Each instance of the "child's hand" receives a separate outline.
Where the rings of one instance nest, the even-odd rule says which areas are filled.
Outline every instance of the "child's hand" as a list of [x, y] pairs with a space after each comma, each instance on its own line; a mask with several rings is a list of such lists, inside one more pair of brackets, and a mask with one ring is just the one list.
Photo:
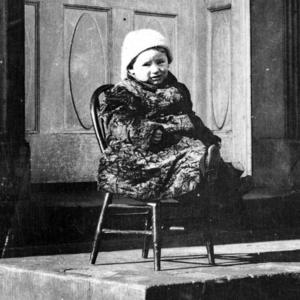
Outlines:
[[153, 134], [152, 139], [152, 143], [155, 144], [159, 144], [161, 142], [163, 134], [163, 131], [160, 129], [156, 129]]

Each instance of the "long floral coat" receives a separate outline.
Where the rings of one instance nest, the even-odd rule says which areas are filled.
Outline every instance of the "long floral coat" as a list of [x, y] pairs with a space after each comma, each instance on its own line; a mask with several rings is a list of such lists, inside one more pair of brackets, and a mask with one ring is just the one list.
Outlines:
[[[98, 184], [100, 188], [110, 192], [123, 194], [144, 201], [169, 197], [177, 197], [195, 190], [201, 181], [202, 175], [200, 165], [205, 155], [207, 146], [219, 141], [195, 114], [192, 109], [192, 104], [188, 90], [184, 84], [178, 82], [170, 72], [163, 86], [158, 87], [136, 81], [132, 78], [126, 79], [116, 85], [106, 93], [105, 100], [100, 105], [100, 111], [105, 120], [108, 147], [101, 156], [98, 174]], [[164, 132], [162, 140], [158, 145], [151, 142], [153, 134], [156, 129], [160, 129]]]

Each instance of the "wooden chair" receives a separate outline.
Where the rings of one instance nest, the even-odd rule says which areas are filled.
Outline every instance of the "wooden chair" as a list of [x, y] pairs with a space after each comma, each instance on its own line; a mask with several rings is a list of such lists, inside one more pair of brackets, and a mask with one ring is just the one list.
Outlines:
[[[147, 203], [141, 201], [137, 201], [138, 204], [121, 204], [113, 203], [114, 194], [106, 192], [104, 198], [104, 202], [100, 214], [94, 238], [90, 260], [91, 264], [95, 264], [102, 239], [104, 234], [129, 234], [144, 235], [144, 245], [142, 251], [142, 257], [147, 258], [148, 254], [152, 235], [154, 259], [154, 271], [161, 271], [161, 217], [160, 219], [162, 205], [177, 205], [180, 203], [176, 200], [151, 201], [150, 199]], [[104, 221], [106, 221], [113, 216], [111, 212], [115, 209], [124, 210], [133, 216], [140, 215], [144, 216], [145, 224], [145, 228], [142, 230], [128, 230], [104, 228]], [[100, 99], [99, 101], [99, 96], [114, 85], [106, 84], [96, 89], [91, 98], [90, 107], [92, 122], [101, 153], [103, 153], [107, 145], [105, 135], [103, 120], [99, 114]], [[205, 230], [206, 249], [207, 247], [208, 260], [211, 265], [215, 265], [214, 254], [214, 249], [209, 226]], [[214, 170], [210, 170], [207, 174], [206, 179], [207, 179], [208, 197], [205, 201], [209, 201], [211, 197], [214, 197], [214, 183], [215, 175]]]

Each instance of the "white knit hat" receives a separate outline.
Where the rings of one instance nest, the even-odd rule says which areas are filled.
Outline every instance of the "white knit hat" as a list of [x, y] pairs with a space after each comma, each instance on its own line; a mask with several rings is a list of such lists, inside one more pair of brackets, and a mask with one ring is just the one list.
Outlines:
[[170, 64], [173, 58], [172, 53], [170, 49], [170, 46], [167, 40], [162, 34], [157, 31], [150, 29], [141, 29], [129, 32], [124, 39], [122, 47], [121, 58], [121, 78], [124, 79], [127, 77], [127, 68], [131, 61], [142, 52], [150, 48], [157, 47], [161, 47], [166, 49], [167, 54]]

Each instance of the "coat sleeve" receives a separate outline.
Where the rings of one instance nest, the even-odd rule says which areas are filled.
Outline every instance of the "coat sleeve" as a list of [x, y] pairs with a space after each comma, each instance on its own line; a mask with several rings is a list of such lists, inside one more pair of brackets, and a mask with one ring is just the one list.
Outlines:
[[179, 88], [181, 92], [184, 96], [185, 101], [183, 102], [182, 109], [186, 114], [193, 125], [194, 129], [194, 134], [193, 132], [194, 137], [202, 141], [207, 147], [213, 144], [217, 144], [221, 142], [221, 138], [213, 134], [211, 130], [207, 127], [204, 124], [200, 117], [196, 115], [194, 111], [192, 109], [192, 103], [189, 91], [185, 85], [183, 84], [179, 84]]
[[163, 126], [157, 122], [146, 120], [141, 112], [143, 110], [140, 106], [140, 99], [133, 95], [126, 93], [118, 93], [118, 96], [107, 94], [101, 108], [103, 118], [105, 123], [107, 140], [109, 145], [119, 141], [132, 144], [134, 146], [146, 150], [151, 146], [151, 141], [154, 131], [158, 129], [164, 130]]
[[170, 115], [166, 117], [161, 117], [159, 120], [162, 125], [164, 129], [167, 133], [181, 133], [190, 135], [193, 131], [194, 133], [195, 128], [188, 114], [182, 114], [178, 115]]
[[161, 123], [166, 133], [176, 134], [178, 133], [184, 135], [193, 137], [202, 141], [205, 146], [209, 146], [213, 144], [217, 144], [221, 142], [220, 138], [212, 133], [210, 129], [206, 127], [200, 118], [192, 111], [190, 113], [178, 115], [173, 115], [166, 118]]
[[214, 135], [210, 129], [205, 126], [201, 119], [195, 113], [191, 113], [190, 116], [191, 122], [194, 124], [195, 130], [194, 134], [196, 138], [201, 140], [204, 144], [204, 145], [208, 147], [213, 144], [218, 144], [221, 142], [221, 138], [216, 135]]

